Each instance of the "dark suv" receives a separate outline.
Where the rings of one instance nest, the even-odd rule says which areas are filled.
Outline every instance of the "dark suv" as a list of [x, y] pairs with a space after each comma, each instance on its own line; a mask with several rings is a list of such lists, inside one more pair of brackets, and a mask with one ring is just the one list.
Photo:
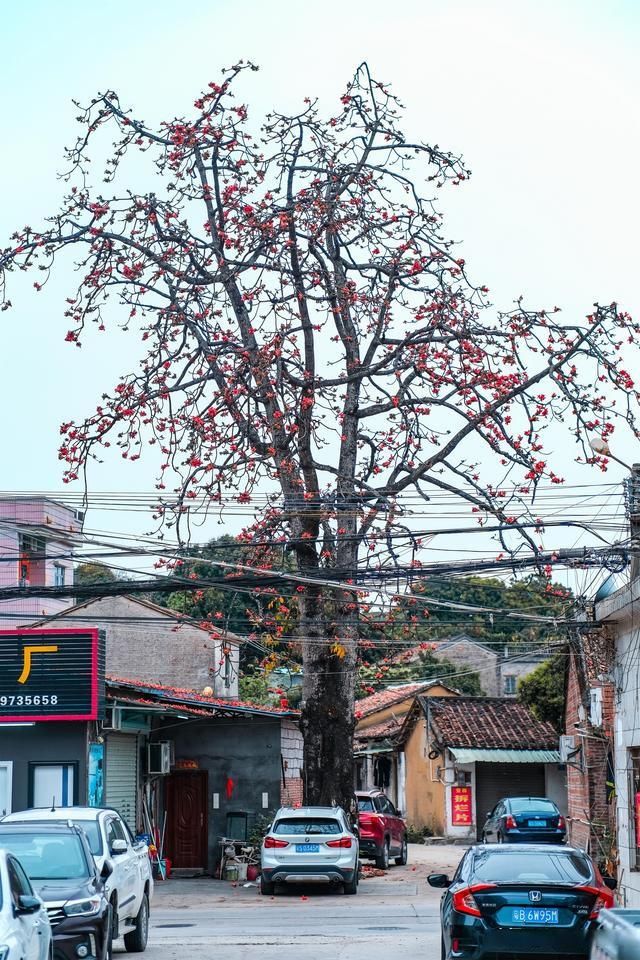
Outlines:
[[20, 860], [36, 891], [45, 904], [53, 933], [54, 960], [110, 960], [112, 951], [111, 936], [111, 908], [104, 895], [104, 881], [114, 869], [108, 860], [99, 875], [84, 830], [70, 823], [0, 823], [0, 846], [7, 849]]
[[375, 859], [376, 866], [387, 870], [392, 856], [398, 866], [407, 863], [407, 846], [406, 823], [401, 814], [385, 794], [378, 790], [355, 792], [358, 808], [358, 822], [361, 857]]

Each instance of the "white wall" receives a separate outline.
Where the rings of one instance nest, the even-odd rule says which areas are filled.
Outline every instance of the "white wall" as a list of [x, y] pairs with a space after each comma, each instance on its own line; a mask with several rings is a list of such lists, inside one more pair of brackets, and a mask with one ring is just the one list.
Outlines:
[[545, 795], [555, 802], [563, 816], [568, 816], [567, 778], [566, 770], [559, 770], [557, 764], [545, 764]]
[[629, 784], [630, 767], [629, 750], [633, 747], [640, 747], [640, 580], [635, 580], [629, 587], [618, 592], [596, 606], [596, 618], [607, 622], [615, 635], [616, 653], [613, 677], [616, 686], [615, 753], [617, 837], [619, 857], [619, 894], [623, 906], [640, 909], [640, 872], [635, 869], [634, 833], [630, 807]]

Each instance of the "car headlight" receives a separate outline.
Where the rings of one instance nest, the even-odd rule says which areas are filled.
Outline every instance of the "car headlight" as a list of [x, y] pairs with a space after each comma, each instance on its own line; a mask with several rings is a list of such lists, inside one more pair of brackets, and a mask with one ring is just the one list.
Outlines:
[[74, 900], [68, 901], [64, 906], [64, 911], [67, 916], [91, 916], [97, 914], [100, 910], [102, 903], [102, 899], [99, 895], [88, 899]]

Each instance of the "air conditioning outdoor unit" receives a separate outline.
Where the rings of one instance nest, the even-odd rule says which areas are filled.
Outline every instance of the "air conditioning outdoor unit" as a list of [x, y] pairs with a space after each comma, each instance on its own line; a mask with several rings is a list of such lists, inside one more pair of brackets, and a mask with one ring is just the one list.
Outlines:
[[120, 731], [122, 728], [122, 708], [116, 706], [106, 707], [104, 720], [102, 726], [103, 731]]
[[576, 750], [576, 737], [572, 735], [561, 735], [559, 739], [559, 750], [560, 762], [565, 764], [569, 762], [572, 754], [575, 754]]
[[170, 773], [172, 754], [172, 742], [168, 741], [160, 741], [149, 743], [147, 749], [147, 770], [150, 775], [165, 775]]

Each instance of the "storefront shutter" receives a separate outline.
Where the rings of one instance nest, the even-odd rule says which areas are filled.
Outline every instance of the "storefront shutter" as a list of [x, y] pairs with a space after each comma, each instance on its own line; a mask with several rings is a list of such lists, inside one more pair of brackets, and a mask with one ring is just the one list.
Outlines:
[[508, 796], [545, 796], [545, 769], [543, 764], [515, 763], [489, 763], [477, 762], [476, 767], [476, 789], [477, 803], [476, 810], [477, 816], [476, 820], [479, 839], [489, 810], [493, 809], [498, 801]]
[[132, 832], [136, 833], [138, 757], [137, 735], [111, 734], [106, 739], [105, 790], [105, 805], [117, 810], [129, 826]]

